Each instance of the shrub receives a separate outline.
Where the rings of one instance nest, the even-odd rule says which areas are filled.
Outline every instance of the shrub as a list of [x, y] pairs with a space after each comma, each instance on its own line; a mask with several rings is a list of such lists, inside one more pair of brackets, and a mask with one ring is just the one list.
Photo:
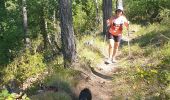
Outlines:
[[45, 69], [46, 65], [43, 62], [43, 56], [37, 53], [38, 54], [33, 54], [33, 55], [28, 51], [25, 53], [24, 53], [19, 57], [13, 60], [15, 61], [11, 62], [9, 65], [8, 64], [4, 70], [4, 75], [3, 80], [5, 83], [12, 79], [16, 79], [20, 82], [22, 83], [25, 80], [30, 77], [39, 73], [43, 72], [46, 68]]

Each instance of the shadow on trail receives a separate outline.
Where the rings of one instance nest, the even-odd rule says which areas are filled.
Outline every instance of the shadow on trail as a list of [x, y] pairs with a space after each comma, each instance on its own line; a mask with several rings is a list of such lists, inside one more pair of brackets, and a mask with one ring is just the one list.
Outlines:
[[152, 46], [150, 45], [154, 46], [159, 47], [165, 46], [163, 45], [166, 44], [170, 39], [170, 33], [169, 35], [170, 31], [168, 30], [160, 31], [156, 31], [154, 30], [148, 33], [133, 40], [132, 43], [139, 43], [139, 46], [143, 47]]
[[[132, 48], [132, 55], [142, 56], [146, 56], [146, 57], [152, 54], [153, 50], [156, 50], [160, 48], [161, 50], [164, 46], [168, 45], [167, 44], [170, 40], [170, 33], [169, 35], [170, 31], [167, 29], [163, 30], [159, 30], [161, 31], [155, 30], [153, 30], [143, 34], [144, 35], [138, 36], [138, 37], [131, 40], [130, 43], [130, 48]], [[120, 47], [122, 48], [124, 46], [128, 46], [128, 42], [123, 40], [122, 39]], [[138, 48], [134, 49], [136, 48], [132, 46], [139, 46], [139, 48]], [[145, 52], [142, 52], [142, 50], [145, 50]], [[139, 52], [136, 52], [137, 49]], [[143, 53], [143, 54], [140, 53], [140, 51]], [[140, 48], [142, 49], [139, 49]]]
[[112, 80], [112, 77], [110, 76], [104, 75], [94, 70], [96, 69], [92, 68], [91, 69], [92, 73], [101, 78], [108, 80]]

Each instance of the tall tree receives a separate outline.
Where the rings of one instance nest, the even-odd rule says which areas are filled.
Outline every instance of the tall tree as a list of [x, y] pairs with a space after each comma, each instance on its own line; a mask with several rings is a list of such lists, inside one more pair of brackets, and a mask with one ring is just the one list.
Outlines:
[[40, 26], [41, 34], [43, 35], [44, 47], [45, 49], [47, 46], [47, 23], [45, 19], [44, 8], [45, 7], [41, 5], [40, 8], [40, 15], [39, 13], [40, 17]]
[[[4, 20], [6, 16], [5, 2], [5, 0], [1, 0], [0, 7], [0, 31], [3, 32], [4, 31], [4, 27], [2, 23]], [[1, 35], [1, 34], [0, 33], [0, 35]]]
[[72, 65], [76, 58], [76, 47], [74, 34], [73, 27], [72, 9], [72, 0], [59, 0], [59, 3], [60, 7], [59, 5], [60, 14], [61, 30], [62, 47], [63, 50], [61, 51], [63, 51], [64, 59], [64, 66], [66, 67], [70, 67], [68, 66]]
[[26, 1], [27, 0], [22, 0], [22, 10], [23, 18], [23, 22], [24, 36], [24, 43], [25, 41], [26, 48], [30, 47], [30, 41], [28, 33], [28, 25], [27, 14]]
[[99, 11], [98, 0], [94, 0], [96, 8], [96, 21], [98, 25], [99, 22]]
[[123, 1], [121, 0], [116, 0], [116, 9], [119, 7], [123, 7]]
[[112, 14], [112, 0], [103, 0], [103, 34], [105, 35], [107, 32], [107, 25], [106, 20], [110, 18]]

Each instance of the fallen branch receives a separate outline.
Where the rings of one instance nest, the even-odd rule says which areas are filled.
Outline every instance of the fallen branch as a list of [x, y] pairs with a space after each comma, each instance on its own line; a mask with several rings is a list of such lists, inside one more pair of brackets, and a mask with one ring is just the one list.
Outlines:
[[160, 34], [160, 35], [169, 40], [170, 40], [170, 38], [166, 36], [161, 33]]

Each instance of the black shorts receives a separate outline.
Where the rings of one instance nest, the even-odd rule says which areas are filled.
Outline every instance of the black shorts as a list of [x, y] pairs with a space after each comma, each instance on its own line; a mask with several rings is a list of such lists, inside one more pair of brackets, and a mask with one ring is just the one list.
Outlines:
[[108, 33], [108, 39], [114, 39], [115, 42], [120, 42], [122, 37], [121, 35], [119, 36], [112, 35], [111, 33]]

